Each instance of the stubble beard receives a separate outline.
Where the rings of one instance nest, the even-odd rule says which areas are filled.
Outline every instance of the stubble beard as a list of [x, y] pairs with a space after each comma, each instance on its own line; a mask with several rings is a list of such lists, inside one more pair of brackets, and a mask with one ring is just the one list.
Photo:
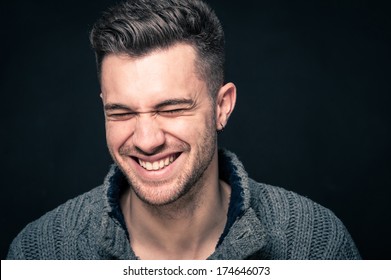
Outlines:
[[[155, 209], [157, 213], [161, 213], [164, 208], [172, 211], [163, 211], [176, 213], [179, 209], [183, 210], [190, 207], [193, 208], [198, 206], [201, 191], [205, 182], [205, 172], [212, 162], [217, 146], [217, 135], [215, 130], [208, 124], [202, 140], [197, 146], [197, 154], [195, 154], [193, 159], [176, 179], [169, 182], [165, 181], [151, 182], [147, 184], [155, 186], [145, 188], [132, 169], [116, 160], [112, 153], [112, 157], [125, 175], [129, 183], [131, 189], [136, 196], [149, 207]], [[187, 146], [186, 151], [189, 155], [191, 149], [188, 144], [182, 143], [183, 147]], [[125, 152], [128, 148], [124, 146], [119, 149]], [[175, 185], [167, 188], [170, 183]], [[163, 189], [158, 186], [166, 186]]]

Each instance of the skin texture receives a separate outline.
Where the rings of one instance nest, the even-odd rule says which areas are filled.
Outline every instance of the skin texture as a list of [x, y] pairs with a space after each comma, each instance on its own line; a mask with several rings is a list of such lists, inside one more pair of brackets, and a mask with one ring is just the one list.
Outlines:
[[125, 55], [109, 55], [104, 58], [102, 66], [101, 95], [105, 111], [107, 144], [112, 157], [126, 176], [131, 186], [121, 199], [121, 205], [130, 235], [130, 241], [133, 249], [142, 259], [195, 258], [205, 258], [212, 252], [217, 241], [224, 228], [230, 192], [230, 187], [218, 179], [217, 144], [217, 135], [215, 131], [224, 127], [235, 105], [236, 93], [235, 86], [231, 83], [222, 86], [214, 102], [209, 93], [206, 82], [200, 79], [195, 70], [196, 53], [189, 44], [177, 44], [167, 49], [155, 51], [142, 57], [133, 58]]

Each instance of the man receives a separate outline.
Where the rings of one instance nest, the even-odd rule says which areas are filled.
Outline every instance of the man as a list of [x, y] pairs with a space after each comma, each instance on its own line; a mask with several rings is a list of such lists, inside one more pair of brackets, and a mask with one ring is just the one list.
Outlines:
[[341, 223], [330, 211], [307, 199], [286, 190], [258, 183], [248, 178], [242, 165], [232, 152], [217, 149], [217, 132], [224, 128], [235, 106], [236, 94], [235, 84], [223, 82], [224, 36], [220, 23], [211, 9], [199, 0], [129, 0], [111, 9], [94, 25], [90, 39], [96, 54], [101, 93], [105, 115], [107, 144], [114, 163], [102, 186], [67, 202], [27, 226], [13, 241], [8, 255], [9, 259], [359, 259], [359, 254], [349, 234]]

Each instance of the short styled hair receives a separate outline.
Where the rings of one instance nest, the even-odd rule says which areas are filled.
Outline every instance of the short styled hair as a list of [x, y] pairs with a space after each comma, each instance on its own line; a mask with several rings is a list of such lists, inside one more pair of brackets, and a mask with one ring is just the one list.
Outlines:
[[94, 25], [90, 34], [90, 42], [95, 52], [99, 81], [101, 77], [101, 68], [104, 57], [109, 54], [125, 54], [131, 57], [140, 57], [159, 49], [166, 49], [177, 43], [186, 43], [194, 47], [197, 55], [196, 62], [196, 70], [199, 77], [207, 83], [209, 91], [214, 99], [218, 89], [222, 86], [224, 77], [224, 33], [220, 22], [212, 9], [204, 2], [200, 0], [128, 0], [109, 9]]

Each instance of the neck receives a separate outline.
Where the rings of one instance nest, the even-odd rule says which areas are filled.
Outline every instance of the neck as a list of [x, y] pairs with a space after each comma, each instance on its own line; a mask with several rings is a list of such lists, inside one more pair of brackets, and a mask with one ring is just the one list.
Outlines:
[[122, 197], [121, 205], [130, 237], [130, 241], [132, 248], [141, 259], [205, 259], [213, 252], [225, 226], [228, 209], [230, 193], [230, 188], [225, 182], [218, 180], [217, 160], [214, 167], [215, 171], [214, 176], [201, 180], [199, 186], [194, 186], [191, 191], [171, 205], [155, 206], [148, 205], [143, 202], [130, 190]]

